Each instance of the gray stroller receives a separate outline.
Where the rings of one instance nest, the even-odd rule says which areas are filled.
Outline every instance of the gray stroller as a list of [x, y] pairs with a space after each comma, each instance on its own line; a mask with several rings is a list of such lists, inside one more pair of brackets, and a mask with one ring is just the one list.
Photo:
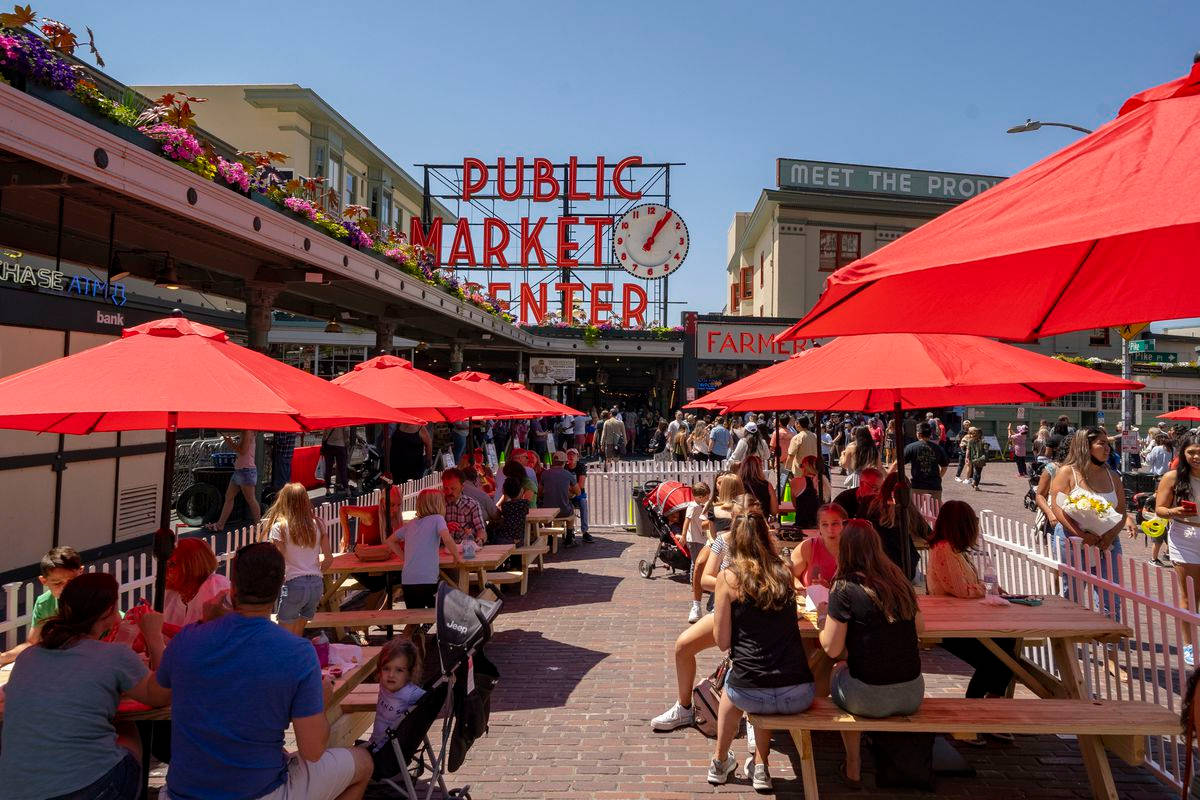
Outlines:
[[[425, 693], [387, 734], [387, 740], [372, 751], [375, 764], [373, 780], [386, 784], [407, 800], [421, 800], [415, 782], [429, 772], [428, 785], [423, 797], [429, 800], [437, 786], [445, 799], [470, 800], [469, 786], [451, 789], [446, 786], [444, 775], [460, 768], [472, 743], [487, 731], [491, 694], [499, 678], [498, 670], [481, 650], [492, 634], [492, 623], [501, 609], [502, 600], [488, 601], [472, 597], [443, 582], [439, 586], [436, 600], [438, 673], [423, 683]], [[444, 714], [441, 743], [437, 752], [428, 735], [433, 722]]]

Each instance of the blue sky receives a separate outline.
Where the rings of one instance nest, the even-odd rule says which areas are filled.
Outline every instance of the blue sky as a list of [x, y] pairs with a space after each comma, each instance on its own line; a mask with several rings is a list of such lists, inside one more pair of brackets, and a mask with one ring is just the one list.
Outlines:
[[1070, 122], [1092, 128], [1110, 119], [1128, 94], [1186, 73], [1199, 42], [1200, 4], [1151, 2], [865, 3], [568, 2], [390, 3], [203, 2], [182, 9], [149, 2], [96, 3], [62, 1], [34, 5], [36, 11], [81, 29], [90, 24], [113, 77], [130, 84], [209, 83], [298, 83], [316, 90], [403, 166], [418, 162], [457, 162], [464, 156], [624, 157], [688, 162], [672, 175], [672, 204], [688, 222], [692, 246], [686, 264], [672, 282], [672, 298], [700, 311], [720, 310], [724, 302], [725, 235], [734, 211], [751, 209], [762, 189], [773, 184], [777, 156], [1002, 175], [1011, 174], [1071, 141], [1075, 133], [1059, 129], [1007, 136], [1004, 129], [1029, 117]]

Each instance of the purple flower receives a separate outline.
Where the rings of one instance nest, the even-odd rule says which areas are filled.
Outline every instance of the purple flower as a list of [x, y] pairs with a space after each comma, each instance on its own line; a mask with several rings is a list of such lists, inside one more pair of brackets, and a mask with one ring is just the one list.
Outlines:
[[14, 32], [13, 34], [0, 37], [0, 65], [6, 66], [18, 73], [36, 82], [52, 88], [68, 91], [73, 91], [76, 83], [76, 74], [71, 66], [48, 49], [43, 41], [35, 37], [27, 35], [22, 32]]

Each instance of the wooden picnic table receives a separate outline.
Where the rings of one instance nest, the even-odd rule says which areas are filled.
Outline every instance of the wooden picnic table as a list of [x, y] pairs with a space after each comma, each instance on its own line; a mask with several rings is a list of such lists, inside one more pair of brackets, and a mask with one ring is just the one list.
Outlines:
[[[980, 600], [941, 596], [917, 595], [925, 626], [921, 639], [927, 644], [950, 638], [976, 638], [1013, 671], [1015, 677], [1041, 699], [1077, 700], [1087, 704], [1089, 698], [1076, 652], [1076, 644], [1087, 641], [1108, 641], [1133, 636], [1130, 627], [1058, 596], [1041, 596], [1041, 606], [1012, 605], [994, 606]], [[1117, 794], [1104, 748], [1104, 737], [1099, 735], [1079, 735], [1079, 744], [1094, 796], [1116, 798]], [[1015, 656], [996, 644], [996, 639], [1047, 640], [1061, 676], [1055, 676], [1028, 660], [1019, 651]], [[800, 629], [803, 638], [818, 636], [816, 613], [804, 611], [804, 599], [799, 597]], [[1126, 741], [1110, 740], [1114, 749], [1129, 760]]]
[[[531, 546], [542, 534], [541, 528], [557, 521], [563, 521], [568, 518], [560, 516], [560, 511], [557, 507], [542, 508], [530, 508], [526, 518], [526, 524], [524, 546]], [[552, 553], [557, 551], [557, 542], [555, 536], [548, 536], [549, 542]]]
[[[495, 569], [511, 555], [515, 545], [509, 544], [487, 544], [478, 548], [474, 558], [462, 560], [462, 565], [457, 565], [448, 553], [439, 550], [439, 565], [445, 579], [465, 592], [469, 589], [471, 573], [479, 574], [481, 586], [487, 571]], [[382, 561], [363, 561], [353, 553], [342, 553], [323, 563], [323, 572], [328, 576], [323, 604], [327, 604], [347, 576], [352, 573], [394, 573], [403, 570], [404, 557], [398, 554]]]

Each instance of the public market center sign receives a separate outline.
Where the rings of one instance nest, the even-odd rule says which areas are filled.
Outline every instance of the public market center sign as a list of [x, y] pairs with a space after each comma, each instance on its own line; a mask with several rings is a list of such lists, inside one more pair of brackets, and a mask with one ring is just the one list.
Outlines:
[[777, 162], [777, 185], [781, 189], [830, 191], [834, 192], [955, 201], [967, 200], [998, 184], [1004, 178], [995, 176], [946, 172], [938, 172], [854, 164], [779, 158]]

